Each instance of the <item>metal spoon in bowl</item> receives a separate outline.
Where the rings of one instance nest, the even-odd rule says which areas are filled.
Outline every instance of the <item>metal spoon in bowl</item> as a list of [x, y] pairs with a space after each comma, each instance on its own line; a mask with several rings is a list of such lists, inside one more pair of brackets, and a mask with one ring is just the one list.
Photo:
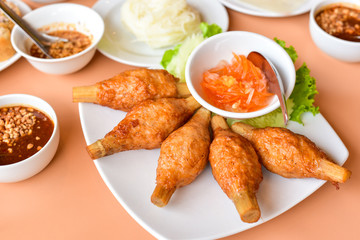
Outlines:
[[283, 115], [285, 127], [287, 125], [289, 118], [287, 111], [285, 94], [284, 93], [284, 89], [280, 75], [272, 63], [265, 57], [261, 54], [257, 52], [253, 51], [252, 53], [251, 51], [247, 57], [248, 61], [249, 60], [256, 66], [261, 69], [265, 76], [268, 81], [268, 88], [269, 92], [276, 94], [279, 100]]
[[48, 35], [44, 33], [41, 33], [37, 31], [33, 28], [24, 20], [19, 16], [9, 7], [1, 0], [0, 1], [0, 9], [2, 9], [7, 16], [25, 32], [33, 41], [46, 56], [51, 59], [53, 58], [49, 53], [49, 48], [51, 44], [51, 43], [60, 41], [67, 42], [69, 41], [66, 39]]

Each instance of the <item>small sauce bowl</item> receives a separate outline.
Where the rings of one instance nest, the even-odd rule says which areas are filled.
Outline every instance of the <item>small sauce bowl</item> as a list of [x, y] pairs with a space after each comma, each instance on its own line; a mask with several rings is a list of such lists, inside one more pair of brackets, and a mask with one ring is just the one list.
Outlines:
[[33, 28], [42, 30], [47, 33], [62, 30], [73, 30], [87, 35], [91, 40], [91, 45], [84, 50], [71, 56], [61, 58], [47, 59], [31, 56], [30, 49], [33, 43], [21, 29], [17, 26], [14, 27], [11, 36], [11, 41], [16, 51], [25, 58], [37, 69], [48, 74], [69, 74], [78, 71], [87, 65], [93, 57], [96, 51], [97, 45], [103, 36], [104, 30], [104, 22], [100, 15], [90, 8], [79, 4], [67, 3], [59, 3], [44, 6], [34, 10], [23, 17]]
[[339, 60], [347, 62], [360, 62], [360, 41], [352, 40], [346, 40], [339, 37], [334, 36], [323, 29], [319, 26], [316, 20], [317, 15], [324, 10], [337, 6], [341, 6], [355, 9], [360, 11], [360, 4], [358, 0], [345, 0], [341, 1], [337, 0], [325, 0], [313, 6], [310, 12], [309, 27], [311, 36], [314, 42], [318, 48], [328, 55]]
[[5, 165], [0, 165], [0, 183], [12, 182], [16, 182], [24, 180], [33, 176], [43, 170], [50, 162], [53, 158], [55, 154], [59, 144], [60, 134], [57, 117], [55, 112], [49, 104], [43, 100], [37, 97], [29, 95], [23, 94], [11, 94], [7, 95], [0, 96], [0, 107], [17, 106], [24, 106], [31, 107], [40, 111], [45, 114], [53, 121], [54, 127], [53, 131], [50, 138], [44, 146], [38, 151], [34, 154], [27, 158], [18, 162]]

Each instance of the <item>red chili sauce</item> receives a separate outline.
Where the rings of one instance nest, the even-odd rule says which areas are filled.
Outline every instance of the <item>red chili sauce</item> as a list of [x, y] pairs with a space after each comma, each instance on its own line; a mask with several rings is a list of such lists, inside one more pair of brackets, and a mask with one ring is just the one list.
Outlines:
[[25, 106], [9, 106], [9, 107], [0, 107], [0, 165], [5, 165], [15, 163], [23, 160], [33, 155], [43, 148], [50, 138], [54, 129], [54, 123], [46, 114], [34, 108]]

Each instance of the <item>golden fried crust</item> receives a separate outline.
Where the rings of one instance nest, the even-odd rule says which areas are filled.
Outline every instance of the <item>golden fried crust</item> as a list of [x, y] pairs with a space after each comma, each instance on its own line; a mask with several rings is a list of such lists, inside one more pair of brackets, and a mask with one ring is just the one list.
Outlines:
[[[9, 29], [11, 31], [14, 26], [14, 23], [6, 16], [4, 12], [0, 10], [0, 25], [1, 27], [5, 27]], [[5, 1], [5, 4], [13, 10], [16, 14], [20, 16], [22, 15], [20, 10], [14, 3]], [[1, 38], [1, 34], [0, 36]]]
[[259, 154], [260, 160], [267, 169], [284, 177], [290, 178], [294, 177], [299, 178], [314, 177], [326, 180], [330, 180], [318, 170], [321, 159], [325, 159], [331, 161], [324, 152], [319, 149], [315, 144], [303, 135], [296, 134], [285, 128], [269, 128], [257, 129], [252, 130], [250, 138], [255, 148]]
[[170, 133], [185, 123], [191, 116], [195, 109], [190, 109], [186, 104], [186, 99], [165, 98], [154, 100], [147, 100], [135, 106], [117, 126], [110, 132], [106, 135], [102, 142], [106, 152], [110, 154], [121, 151], [140, 149], [150, 149], [159, 148], [161, 144]]
[[[0, 61], [4, 61], [8, 59], [13, 56], [16, 52], [13, 48], [11, 42], [10, 37], [12, 28], [14, 27], [14, 23], [5, 15], [5, 13], [0, 10]], [[21, 16], [21, 13], [18, 7], [13, 3], [5, 1], [5, 2], [14, 12], [20, 16]]]
[[147, 99], [154, 99], [168, 97], [177, 97], [177, 93], [176, 82], [179, 80], [164, 70], [142, 69], [137, 69], [135, 70], [130, 70], [119, 74], [110, 79], [97, 83], [98, 90], [97, 95], [97, 100], [100, 105], [107, 106], [111, 108], [126, 111], [128, 111], [137, 104]]
[[224, 130], [219, 128], [215, 130], [215, 136], [212, 144], [211, 142], [209, 160], [212, 167], [213, 174], [220, 186], [231, 200], [237, 192], [244, 191], [248, 191], [254, 193], [258, 190], [260, 182], [262, 181], [262, 173], [260, 164], [256, 153], [250, 142], [244, 138], [228, 129]]
[[11, 33], [9, 29], [0, 26], [0, 61], [4, 61], [8, 59], [14, 55], [16, 53], [12, 46], [10, 38]]
[[[158, 161], [156, 183], [168, 189], [178, 188], [190, 184], [204, 169], [208, 161], [208, 157], [210, 142], [210, 133], [209, 129], [210, 117], [210, 113], [204, 109], [200, 109], [185, 125], [174, 132], [162, 143], [161, 148], [160, 157]], [[204, 116], [202, 116], [200, 111], [205, 112]]]

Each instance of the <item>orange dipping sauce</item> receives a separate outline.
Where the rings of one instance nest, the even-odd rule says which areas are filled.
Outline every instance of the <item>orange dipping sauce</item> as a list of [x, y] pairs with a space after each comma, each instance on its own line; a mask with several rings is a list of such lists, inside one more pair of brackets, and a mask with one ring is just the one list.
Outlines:
[[222, 61], [215, 67], [204, 72], [203, 75], [203, 80], [201, 83], [206, 97], [205, 100], [216, 107], [227, 111], [236, 112], [251, 112], [259, 110], [267, 106], [271, 101], [274, 96], [274, 94], [268, 92], [267, 80], [261, 70], [257, 67], [243, 55], [238, 55], [233, 52], [233, 58], [230, 63]]

